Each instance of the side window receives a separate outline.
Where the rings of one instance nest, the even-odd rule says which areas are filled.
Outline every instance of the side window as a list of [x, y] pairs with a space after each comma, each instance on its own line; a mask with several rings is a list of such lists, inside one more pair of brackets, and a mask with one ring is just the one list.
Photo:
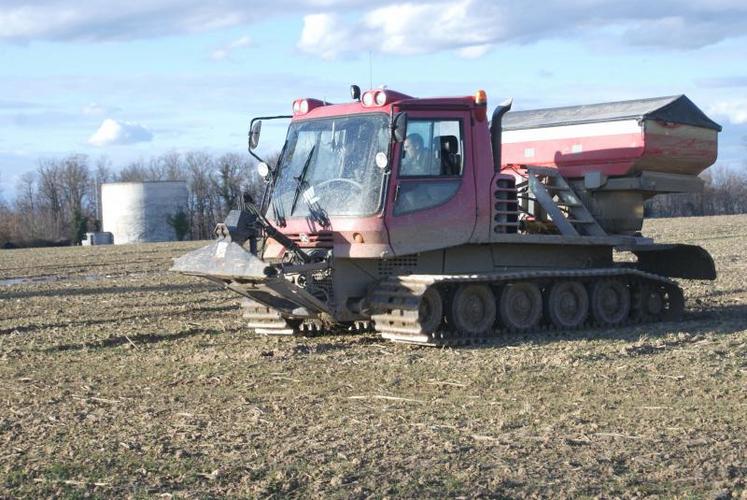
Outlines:
[[459, 188], [464, 167], [463, 143], [461, 121], [452, 119], [426, 120], [411, 119], [408, 123], [407, 136], [402, 148], [402, 157], [400, 158], [399, 181], [393, 215], [401, 215], [441, 205], [454, 196]]
[[463, 147], [460, 120], [420, 120], [414, 119], [408, 122], [407, 136], [403, 146], [399, 173], [399, 177], [422, 177], [461, 176], [463, 168]]

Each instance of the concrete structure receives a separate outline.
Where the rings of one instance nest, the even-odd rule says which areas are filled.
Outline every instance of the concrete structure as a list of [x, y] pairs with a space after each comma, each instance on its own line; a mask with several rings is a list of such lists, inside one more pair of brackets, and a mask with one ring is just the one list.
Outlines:
[[105, 183], [101, 187], [103, 230], [113, 234], [114, 244], [168, 241], [176, 240], [175, 232], [168, 220], [180, 211], [187, 212], [188, 191], [185, 181], [159, 181], [157, 182], [139, 182]]
[[81, 241], [81, 245], [85, 246], [108, 245], [113, 244], [113, 236], [111, 232], [87, 232], [85, 238]]

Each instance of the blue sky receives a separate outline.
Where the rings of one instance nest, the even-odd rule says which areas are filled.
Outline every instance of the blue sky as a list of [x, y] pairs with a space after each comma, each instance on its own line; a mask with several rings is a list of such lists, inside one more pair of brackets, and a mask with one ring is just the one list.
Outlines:
[[[719, 164], [742, 168], [747, 162], [747, 4], [744, 0], [638, 1], [578, 0], [531, 2], [456, 0], [395, 3], [348, 0], [278, 0], [274, 2], [169, 0], [131, 0], [124, 5], [88, 0], [0, 1], [0, 195], [10, 198], [20, 174], [35, 169], [38, 159], [77, 153], [110, 157], [115, 167], [170, 151], [245, 152], [247, 124], [253, 115], [288, 113], [295, 97], [315, 97], [335, 101], [347, 101], [349, 84], [384, 86], [417, 96], [468, 95], [482, 87], [493, 104], [512, 96], [518, 109], [648, 97], [684, 93], [722, 126]], [[265, 128], [262, 144], [268, 151], [280, 146], [283, 130], [277, 126]]]

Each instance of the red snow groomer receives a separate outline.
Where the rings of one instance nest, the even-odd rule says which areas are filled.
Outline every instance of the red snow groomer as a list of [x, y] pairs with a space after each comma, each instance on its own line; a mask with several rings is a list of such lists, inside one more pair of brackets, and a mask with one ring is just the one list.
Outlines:
[[[245, 297], [244, 312], [248, 327], [261, 334], [295, 334], [332, 329], [372, 329], [391, 340], [432, 345], [449, 345], [483, 342], [504, 332], [617, 326], [644, 321], [679, 320], [685, 307], [682, 291], [673, 278], [715, 279], [712, 257], [699, 246], [656, 243], [640, 234], [644, 200], [659, 193], [696, 192], [704, 186], [697, 176], [716, 160], [718, 126], [684, 96], [508, 113], [510, 100], [496, 107], [489, 119], [485, 92], [466, 97], [416, 98], [390, 90], [374, 89], [362, 94], [354, 85], [352, 103], [333, 104], [309, 98], [293, 101], [293, 115], [253, 119], [250, 134], [250, 152], [255, 155], [263, 120], [282, 117], [291, 121], [277, 166], [258, 165], [267, 185], [261, 201], [247, 199], [216, 228], [216, 242], [177, 259], [172, 270], [212, 280]], [[631, 251], [638, 260], [622, 263], [613, 261], [613, 250]]]

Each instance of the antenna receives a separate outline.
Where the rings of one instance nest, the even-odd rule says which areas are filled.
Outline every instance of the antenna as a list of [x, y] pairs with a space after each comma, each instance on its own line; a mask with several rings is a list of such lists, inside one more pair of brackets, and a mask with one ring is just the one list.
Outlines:
[[373, 81], [373, 71], [372, 54], [372, 50], [368, 50], [369, 60], [369, 89], [373, 89], [372, 79]]

